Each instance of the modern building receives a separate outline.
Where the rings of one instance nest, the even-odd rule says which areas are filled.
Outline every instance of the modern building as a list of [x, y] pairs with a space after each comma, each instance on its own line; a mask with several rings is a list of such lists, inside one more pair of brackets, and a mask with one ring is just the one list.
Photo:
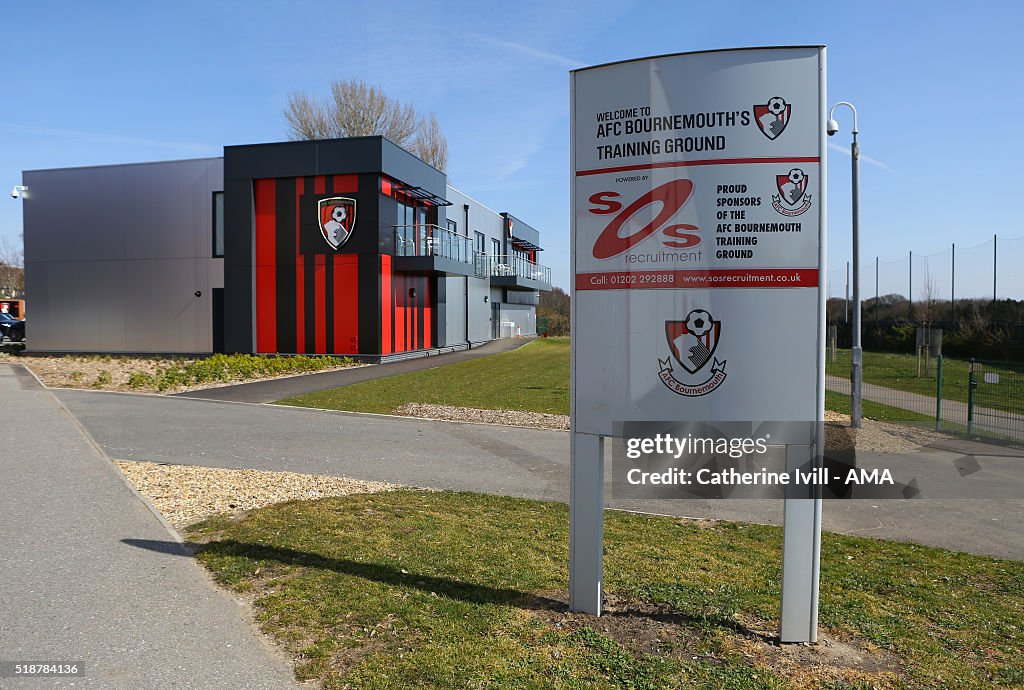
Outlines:
[[225, 147], [223, 157], [177, 161], [24, 172], [25, 291], [33, 309], [27, 342], [31, 351], [169, 353], [220, 352], [342, 354], [385, 360], [461, 348], [500, 337], [535, 334], [538, 292], [550, 289], [550, 270], [537, 261], [541, 250], [538, 231], [509, 213], [497, 213], [448, 185], [446, 175], [382, 136]]

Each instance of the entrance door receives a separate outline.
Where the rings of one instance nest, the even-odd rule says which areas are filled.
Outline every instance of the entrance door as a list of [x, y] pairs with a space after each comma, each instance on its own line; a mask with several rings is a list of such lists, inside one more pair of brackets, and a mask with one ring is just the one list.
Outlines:
[[500, 337], [500, 303], [496, 302], [491, 302], [491, 339], [497, 339]]

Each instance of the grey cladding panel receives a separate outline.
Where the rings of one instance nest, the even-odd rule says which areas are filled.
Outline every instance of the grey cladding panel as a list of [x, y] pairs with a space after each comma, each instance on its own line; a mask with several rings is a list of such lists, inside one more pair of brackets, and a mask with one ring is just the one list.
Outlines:
[[26, 290], [32, 303], [28, 345], [35, 350], [162, 352], [209, 352], [212, 348], [212, 283], [223, 284], [217, 273], [224, 261], [212, 259], [212, 193], [223, 190], [223, 162], [220, 158], [185, 161], [28, 172], [24, 176], [33, 193], [25, 203]]

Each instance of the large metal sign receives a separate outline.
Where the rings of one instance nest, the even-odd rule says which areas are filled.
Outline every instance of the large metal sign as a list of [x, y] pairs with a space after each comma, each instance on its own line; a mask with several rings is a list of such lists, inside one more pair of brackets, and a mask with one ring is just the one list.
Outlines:
[[[578, 610], [600, 613], [600, 512], [603, 508], [603, 441], [625, 422], [667, 421], [792, 421], [821, 423], [824, 399], [824, 292], [821, 285], [825, 252], [824, 82], [826, 53], [822, 46], [718, 51], [664, 56], [577, 70], [572, 73], [573, 324], [572, 329], [572, 485], [571, 606]], [[813, 639], [814, 633], [793, 632], [814, 621], [787, 611], [816, 608], [819, 501], [786, 500], [787, 549], [799, 555], [801, 575], [791, 568], [784, 574], [783, 637]], [[814, 455], [813, 440], [805, 441], [804, 453]], [[807, 464], [797, 451], [794, 463]]]

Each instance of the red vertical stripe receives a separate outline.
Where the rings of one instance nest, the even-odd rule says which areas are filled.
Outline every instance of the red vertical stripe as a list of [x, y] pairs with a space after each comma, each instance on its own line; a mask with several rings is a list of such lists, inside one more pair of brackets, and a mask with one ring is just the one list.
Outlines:
[[381, 354], [392, 354], [392, 326], [394, 319], [394, 313], [393, 309], [394, 299], [392, 291], [392, 274], [391, 263], [392, 257], [388, 255], [381, 255], [381, 331], [382, 337]]
[[276, 211], [275, 180], [271, 179], [254, 180], [256, 277], [256, 351], [263, 353], [276, 352], [276, 294], [275, 255]]
[[335, 354], [359, 354], [358, 331], [358, 255], [335, 254], [333, 258], [334, 266], [334, 341]]
[[[334, 193], [356, 193], [358, 190], [358, 176], [353, 174], [348, 175], [337, 175], [333, 176], [333, 183]], [[358, 208], [357, 210], [357, 218], [358, 216]]]
[[326, 190], [326, 177], [321, 175], [314, 178], [314, 194], [324, 194]]
[[315, 259], [315, 292], [314, 296], [315, 304], [315, 353], [320, 354], [326, 354], [326, 272], [325, 265], [327, 257], [323, 254], [316, 254]]
[[305, 318], [304, 269], [304, 259], [300, 251], [301, 242], [300, 233], [300, 198], [304, 191], [305, 178], [295, 178], [295, 234], [296, 290], [296, 353], [306, 353], [305, 332]]
[[431, 338], [432, 334], [431, 327], [432, 308], [431, 297], [431, 280], [429, 277], [424, 280], [425, 292], [423, 303], [424, 321], [424, 348], [432, 348]]
[[395, 352], [402, 352], [406, 350], [406, 324], [405, 303], [404, 276], [397, 273], [394, 277], [394, 293], [393, 297], [395, 324]]
[[420, 293], [419, 286], [420, 281], [414, 277], [410, 282], [417, 295], [412, 300], [411, 309], [409, 309], [410, 327], [411, 336], [409, 339], [409, 349], [412, 350], [418, 349], [419, 337], [419, 329], [418, 318], [422, 296]]

